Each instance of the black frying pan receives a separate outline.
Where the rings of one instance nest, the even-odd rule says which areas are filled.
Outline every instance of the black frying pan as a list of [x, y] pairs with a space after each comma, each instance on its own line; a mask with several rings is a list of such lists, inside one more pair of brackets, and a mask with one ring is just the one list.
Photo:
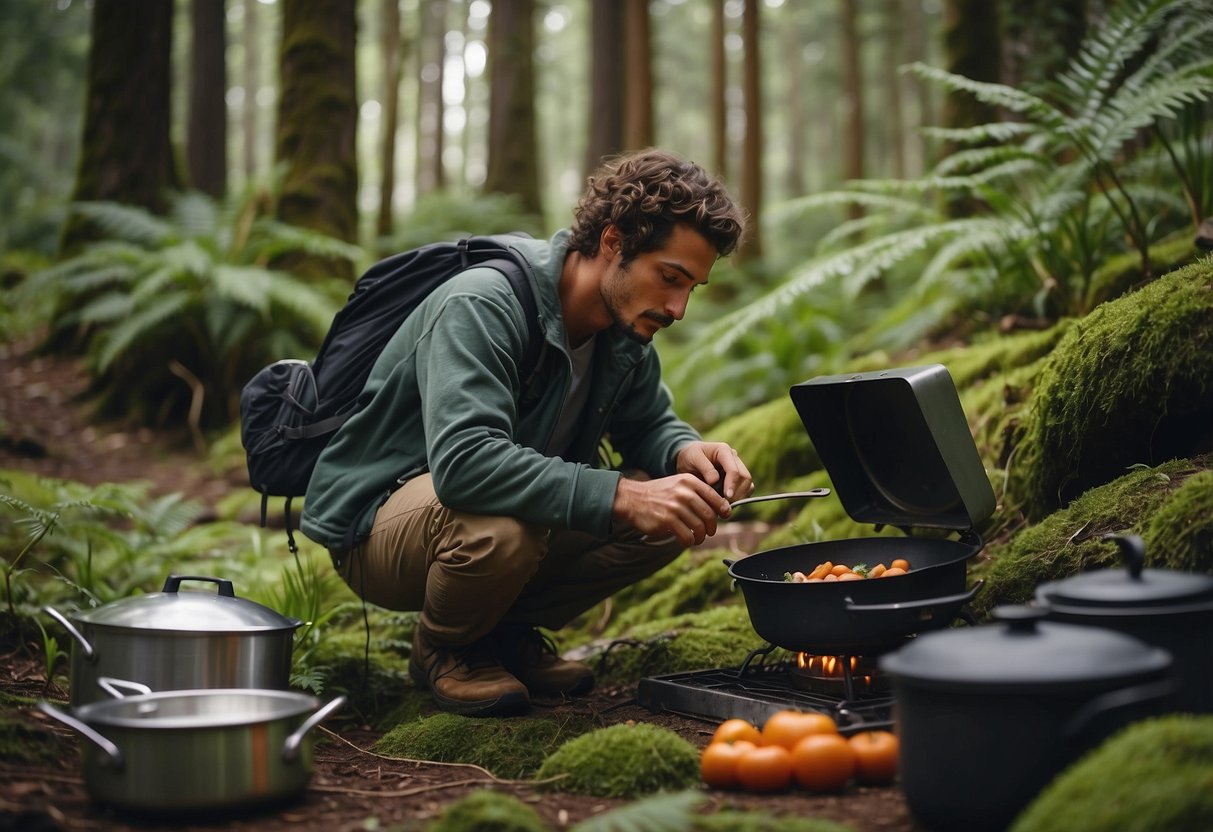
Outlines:
[[[970, 589], [966, 585], [966, 562], [984, 546], [976, 532], [964, 532], [960, 540], [881, 537], [802, 544], [759, 552], [737, 561], [724, 561], [743, 593], [753, 627], [760, 636], [778, 647], [821, 655], [875, 655], [897, 647], [914, 634], [948, 626], [980, 588], [980, 582]], [[889, 563], [898, 558], [906, 559], [912, 568], [906, 575], [844, 582], [794, 583], [783, 580], [785, 573], [800, 571], [807, 573], [824, 561], [847, 565]]]

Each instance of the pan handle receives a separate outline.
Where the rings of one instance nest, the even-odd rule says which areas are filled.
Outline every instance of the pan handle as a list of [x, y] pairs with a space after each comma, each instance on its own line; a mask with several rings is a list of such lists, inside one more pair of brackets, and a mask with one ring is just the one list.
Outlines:
[[49, 605], [43, 607], [43, 611], [49, 615], [62, 625], [73, 638], [81, 645], [86, 659], [91, 660], [95, 658], [95, 650], [89, 642], [75, 627], [67, 618], [55, 609]]
[[99, 747], [106, 757], [102, 762], [112, 765], [117, 769], [121, 769], [124, 764], [124, 757], [116, 744], [79, 719], [54, 707], [50, 703], [43, 700], [37, 703], [36, 707], [46, 715], [64, 724], [76, 731]]
[[151, 688], [145, 684], [106, 676], [97, 677], [96, 683], [99, 687], [113, 698], [118, 699], [125, 698], [128, 694], [121, 692], [125, 690], [138, 695], [147, 695], [153, 692]]
[[340, 695], [319, 709], [310, 716], [291, 734], [287, 737], [284, 743], [282, 753], [283, 760], [289, 763], [293, 762], [298, 758], [303, 740], [306, 734], [346, 703], [345, 695]]
[[932, 607], [966, 603], [973, 599], [984, 583], [984, 579], [977, 581], [972, 588], [963, 593], [952, 595], [901, 602], [881, 604], [856, 604], [850, 596], [844, 598], [846, 610], [851, 613], [870, 614], [876, 614], [886, 612], [901, 612], [928, 609]]
[[736, 508], [746, 504], [773, 500], [824, 497], [830, 494], [830, 489], [818, 487], [803, 491], [787, 492], [748, 497], [731, 502], [729, 508]]

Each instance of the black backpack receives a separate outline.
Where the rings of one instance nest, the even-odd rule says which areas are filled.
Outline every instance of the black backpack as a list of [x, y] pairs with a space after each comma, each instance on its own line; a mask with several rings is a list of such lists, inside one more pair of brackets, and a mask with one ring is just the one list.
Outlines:
[[357, 282], [345, 306], [338, 311], [315, 360], [282, 359], [262, 369], [244, 386], [241, 396], [241, 432], [251, 486], [261, 493], [261, 525], [265, 527], [268, 496], [285, 496], [285, 519], [290, 551], [297, 551], [292, 529], [291, 498], [304, 495], [317, 458], [339, 427], [357, 411], [357, 399], [378, 356], [407, 316], [436, 288], [467, 268], [484, 265], [501, 271], [509, 280], [527, 315], [529, 336], [528, 347], [520, 367], [522, 380], [528, 379], [536, 368], [542, 344], [538, 326], [536, 302], [527, 275], [529, 264], [509, 248], [509, 237], [471, 237], [456, 242], [437, 242], [391, 256], [371, 267]]

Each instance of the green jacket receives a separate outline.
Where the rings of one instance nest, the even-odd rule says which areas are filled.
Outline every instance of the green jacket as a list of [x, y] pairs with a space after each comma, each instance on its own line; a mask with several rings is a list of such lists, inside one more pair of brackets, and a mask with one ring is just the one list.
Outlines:
[[569, 234], [565, 229], [548, 241], [519, 239], [510, 243], [531, 266], [543, 347], [538, 368], [528, 384], [517, 375], [529, 338], [524, 309], [503, 274], [490, 268], [470, 268], [436, 290], [403, 322], [376, 362], [359, 399], [361, 409], [342, 426], [320, 456], [309, 485], [300, 527], [309, 538], [336, 551], [368, 534], [377, 510], [401, 482], [429, 470], [439, 500], [452, 509], [489, 515], [512, 516], [537, 525], [607, 535], [619, 472], [592, 467], [600, 440], [606, 433], [626, 466], [660, 477], [672, 473], [677, 451], [700, 436], [673, 413], [671, 395], [661, 380], [658, 353], [611, 328], [599, 334], [592, 365], [591, 388], [579, 430], [564, 460], [541, 453], [554, 430], [570, 381], [571, 370], [558, 290]]

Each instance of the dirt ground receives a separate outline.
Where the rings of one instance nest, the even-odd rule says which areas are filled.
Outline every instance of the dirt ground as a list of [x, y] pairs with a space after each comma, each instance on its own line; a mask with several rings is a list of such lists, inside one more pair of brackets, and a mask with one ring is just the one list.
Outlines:
[[[525, 782], [500, 780], [475, 767], [385, 758], [368, 750], [378, 737], [369, 728], [337, 720], [316, 733], [315, 772], [302, 796], [290, 804], [243, 817], [203, 819], [193, 817], [156, 821], [126, 816], [94, 803], [84, 787], [77, 737], [27, 704], [40, 697], [63, 701], [67, 692], [46, 685], [41, 660], [10, 644], [0, 660], [0, 718], [27, 731], [27, 744], [46, 750], [37, 763], [14, 764], [7, 754], [0, 761], [0, 830], [288, 830], [311, 832], [400, 827], [421, 828], [454, 800], [486, 786], [512, 794], [531, 804], [553, 828], [561, 829], [620, 805], [621, 801], [540, 791]], [[248, 487], [208, 472], [186, 448], [175, 447], [151, 431], [89, 426], [74, 400], [84, 387], [84, 376], [76, 363], [34, 357], [22, 346], [0, 346], [0, 465], [90, 483], [150, 480], [161, 490], [182, 491], [209, 505], [233, 487]], [[852, 787], [838, 795], [812, 795], [796, 790], [766, 796], [704, 789], [704, 812], [736, 807], [804, 818], [819, 817], [847, 823], [859, 832], [922, 832], [911, 818], [899, 787]], [[645, 722], [670, 728], [698, 747], [705, 746], [715, 725], [668, 714], [655, 714], [636, 704], [633, 689], [605, 688], [575, 702], [535, 704], [533, 712], [595, 714], [603, 723]], [[759, 530], [740, 526], [722, 528], [734, 547], [744, 550]]]

